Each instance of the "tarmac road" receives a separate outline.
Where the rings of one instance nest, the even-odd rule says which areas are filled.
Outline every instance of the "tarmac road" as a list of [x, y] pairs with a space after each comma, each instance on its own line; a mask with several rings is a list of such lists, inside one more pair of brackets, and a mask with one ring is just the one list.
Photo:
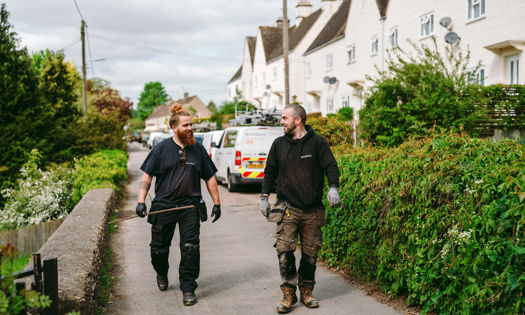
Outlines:
[[[156, 284], [156, 274], [151, 265], [149, 255], [150, 226], [145, 219], [137, 218], [118, 223], [118, 230], [111, 235], [110, 246], [115, 255], [116, 275], [120, 278], [114, 287], [114, 293], [105, 313], [114, 314], [276, 314], [276, 307], [281, 298], [279, 269], [276, 252], [274, 248], [274, 225], [261, 216], [258, 206], [260, 192], [255, 189], [249, 189], [239, 193], [229, 193], [225, 187], [219, 187], [222, 207], [222, 217], [216, 222], [212, 224], [210, 218], [201, 225], [201, 270], [196, 293], [198, 303], [190, 307], [182, 305], [182, 293], [178, 287], [178, 263], [180, 255], [177, 230], [172, 243], [170, 257], [169, 286], [167, 291], [159, 291]], [[298, 302], [290, 314], [399, 314], [396, 310], [378, 302], [359, 289], [330, 272], [318, 267], [316, 274], [317, 283], [314, 292], [320, 304], [319, 309], [309, 309]], [[121, 209], [135, 209], [139, 183], [142, 173], [139, 168], [149, 151], [135, 142], [128, 146], [129, 157], [127, 193]], [[212, 202], [203, 183], [203, 194], [210, 213]], [[134, 211], [127, 210], [119, 212], [119, 217], [134, 215]]]

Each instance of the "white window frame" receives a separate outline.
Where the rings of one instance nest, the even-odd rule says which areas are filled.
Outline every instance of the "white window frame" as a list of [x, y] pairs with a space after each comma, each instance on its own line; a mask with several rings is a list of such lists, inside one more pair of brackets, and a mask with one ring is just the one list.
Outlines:
[[306, 65], [306, 77], [309, 78], [311, 77], [312, 73], [312, 71], [311, 62], [307, 62]]
[[390, 46], [392, 49], [398, 47], [399, 35], [398, 26], [391, 28], [390, 34], [389, 39], [390, 37]]
[[356, 46], [355, 44], [351, 44], [347, 49], [348, 63], [352, 63], [356, 62]]
[[420, 35], [420, 39], [423, 39], [431, 36], [434, 35], [434, 20], [435, 22], [434, 16], [434, 12], [433, 12], [420, 16], [419, 21]]
[[264, 72], [263, 71], [262, 76], [263, 86], [266, 85], [267, 81], [266, 80], [266, 73]]
[[476, 70], [477, 69], [471, 69], [467, 71], [467, 83], [470, 84], [476, 84], [485, 85], [486, 71], [485, 67], [481, 67]]
[[371, 37], [371, 55], [373, 56], [378, 54], [378, 38], [377, 34], [376, 34]]
[[349, 107], [350, 107], [350, 96], [348, 94], [344, 94], [342, 97], [342, 108]]
[[470, 22], [478, 20], [484, 18], [486, 15], [486, 11], [485, 0], [467, 0], [467, 22]]
[[277, 68], [275, 67], [273, 67], [273, 81], [276, 81], [277, 79]]
[[325, 56], [326, 66], [326, 71], [328, 71], [333, 70], [333, 66], [334, 64], [333, 59], [333, 55], [334, 54], [330, 53]]
[[519, 84], [519, 63], [520, 55], [518, 54], [519, 55], [514, 55], [507, 57], [507, 66], [508, 72], [509, 84]]
[[333, 113], [333, 97], [330, 96], [326, 98], [327, 113]]
[[254, 87], [257, 88], [258, 86], [258, 79], [256, 74], [254, 77]]

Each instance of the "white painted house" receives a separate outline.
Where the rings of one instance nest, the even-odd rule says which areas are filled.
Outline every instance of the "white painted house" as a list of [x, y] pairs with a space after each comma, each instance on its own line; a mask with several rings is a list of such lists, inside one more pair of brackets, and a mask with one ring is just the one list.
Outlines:
[[[290, 95], [304, 106], [307, 112], [335, 113], [339, 109], [346, 106], [354, 108], [355, 115], [363, 105], [363, 96], [372, 83], [366, 76], [377, 76], [377, 69], [382, 69], [390, 51], [400, 48], [407, 52], [414, 52], [408, 41], [432, 46], [432, 36], [434, 36], [441, 51], [447, 46], [455, 53], [470, 51], [473, 69], [481, 61], [480, 71], [476, 74], [479, 82], [486, 85], [498, 83], [509, 84], [523, 84], [525, 76], [523, 68], [525, 43], [525, 0], [519, 0], [347, 0], [322, 0], [320, 10], [313, 11], [309, 1], [299, 1], [297, 5], [296, 24], [290, 28]], [[282, 29], [276, 27], [260, 27], [256, 38], [251, 72], [243, 65], [242, 77], [244, 81], [240, 89], [245, 99], [262, 108], [283, 106], [284, 84], [282, 49]], [[293, 43], [293, 35], [309, 17], [311, 25], [305, 30], [304, 26], [299, 40]], [[319, 14], [314, 22], [313, 14]]]

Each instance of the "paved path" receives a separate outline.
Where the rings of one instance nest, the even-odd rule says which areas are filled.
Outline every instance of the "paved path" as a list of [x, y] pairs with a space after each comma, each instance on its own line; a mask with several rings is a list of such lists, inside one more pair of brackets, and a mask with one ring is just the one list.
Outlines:
[[[156, 275], [150, 263], [149, 254], [150, 226], [145, 219], [135, 219], [124, 221], [118, 224], [118, 232], [112, 234], [110, 244], [115, 255], [117, 272], [120, 279], [115, 286], [115, 296], [105, 311], [109, 314], [276, 314], [276, 306], [281, 297], [279, 272], [273, 236], [274, 226], [263, 218], [258, 211], [258, 193], [254, 191], [231, 194], [222, 186], [220, 190], [223, 216], [214, 224], [209, 220], [201, 225], [201, 271], [196, 294], [198, 301], [196, 305], [188, 307], [182, 305], [182, 294], [178, 287], [178, 261], [180, 256], [177, 230], [171, 248], [169, 278], [170, 282], [168, 290], [163, 292], [158, 290], [155, 279]], [[334, 274], [318, 267], [315, 292], [320, 304], [320, 309], [308, 309], [300, 303], [296, 304], [291, 314], [398, 314], [395, 310], [379, 302]], [[139, 167], [148, 152], [139, 145], [134, 143], [129, 145], [128, 179], [127, 196], [123, 203], [122, 209], [134, 209], [136, 205], [138, 186], [141, 174]], [[208, 205], [213, 204], [206, 190], [204, 196]], [[134, 215], [131, 211], [123, 212], [119, 216]]]

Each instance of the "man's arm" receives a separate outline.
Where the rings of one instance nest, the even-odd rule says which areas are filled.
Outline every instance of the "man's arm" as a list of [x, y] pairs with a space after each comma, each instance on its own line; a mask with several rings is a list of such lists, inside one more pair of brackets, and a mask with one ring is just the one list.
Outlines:
[[277, 139], [273, 142], [267, 157], [266, 164], [264, 172], [264, 175], [262, 187], [262, 195], [268, 196], [273, 188], [277, 176], [278, 170], [278, 160], [276, 154], [276, 145]]
[[145, 203], [146, 197], [151, 185], [152, 180], [152, 176], [146, 173], [143, 173], [143, 174], [140, 185], [138, 197], [138, 203]]
[[211, 176], [208, 180], [205, 181], [206, 183], [207, 188], [212, 198], [214, 205], [220, 205], [220, 200], [217, 182], [216, 181], [215, 176]]

